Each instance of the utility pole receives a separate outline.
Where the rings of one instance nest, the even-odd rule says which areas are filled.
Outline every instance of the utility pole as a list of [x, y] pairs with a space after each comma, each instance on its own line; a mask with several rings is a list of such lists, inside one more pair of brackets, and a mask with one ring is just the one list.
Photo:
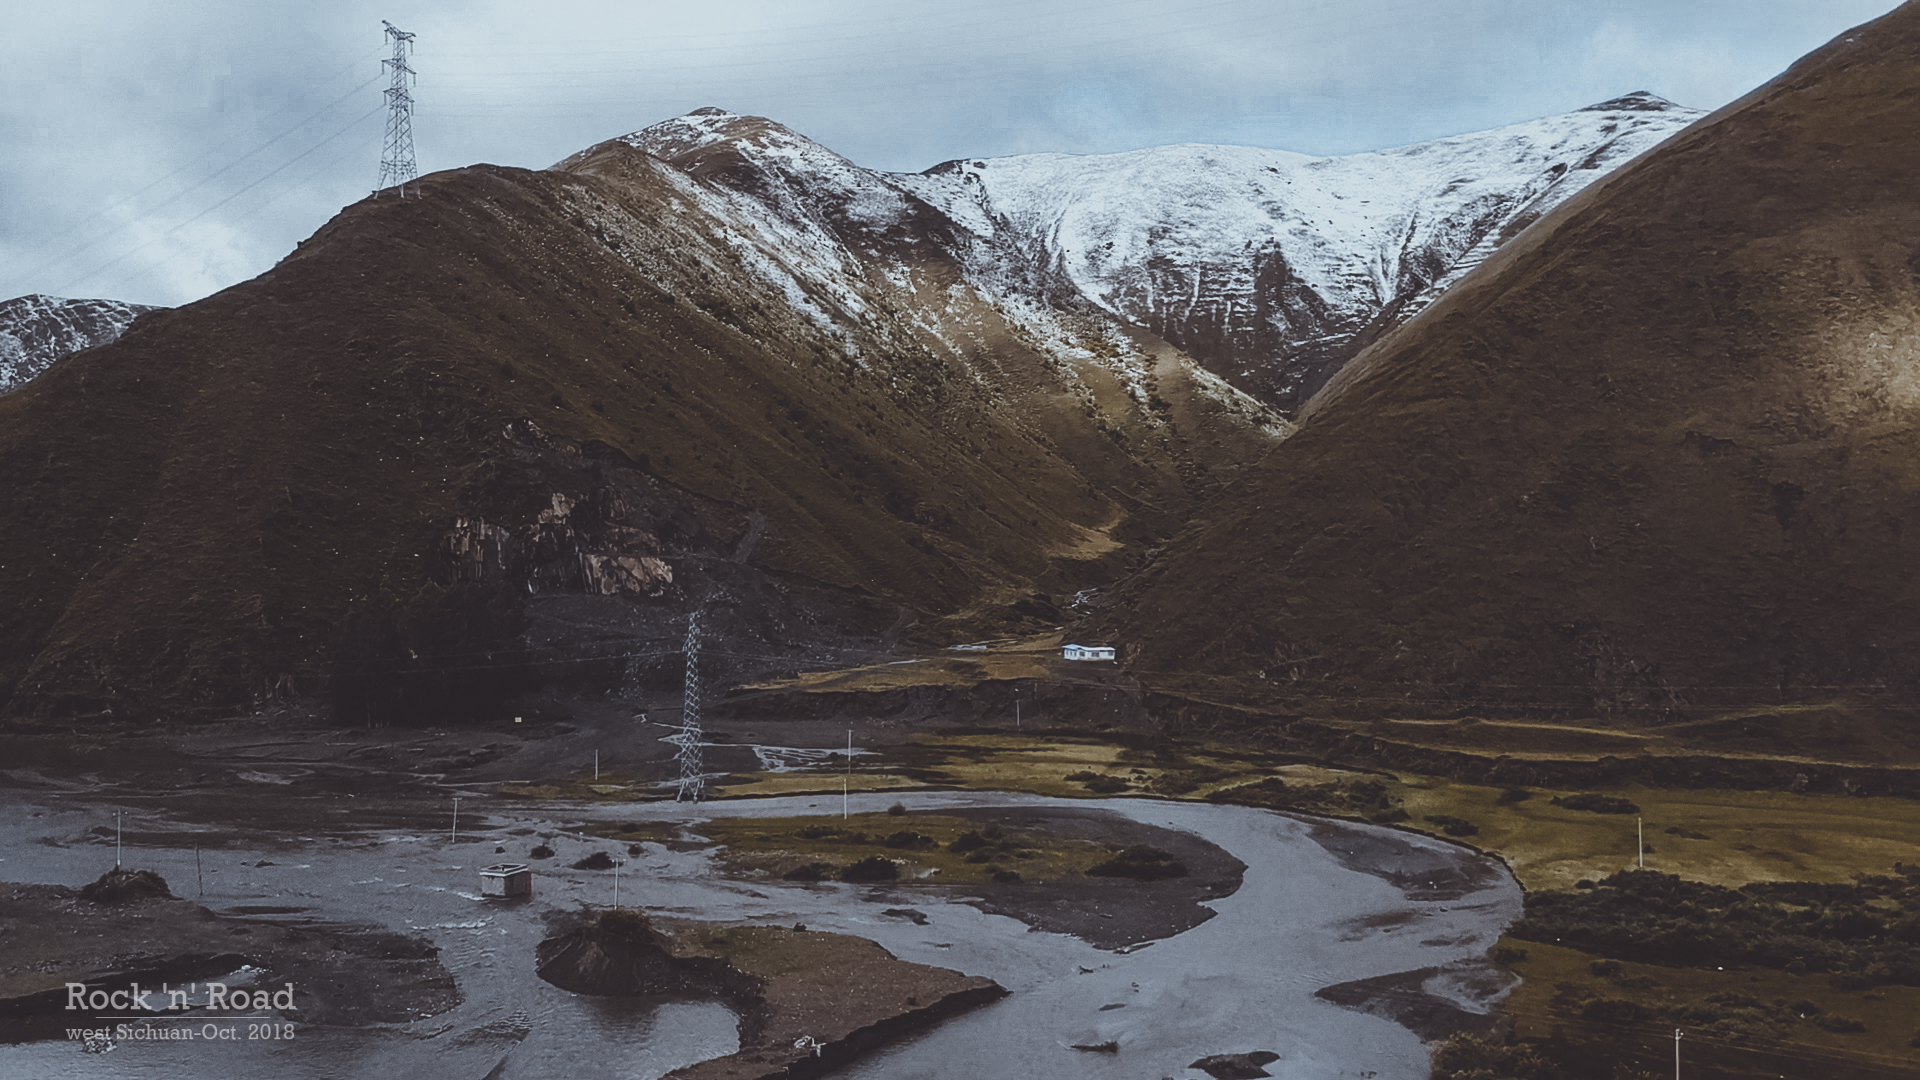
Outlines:
[[416, 35], [398, 29], [389, 22], [382, 20], [393, 49], [392, 57], [381, 62], [390, 72], [390, 85], [386, 91], [389, 113], [381, 163], [380, 176], [374, 194], [376, 198], [390, 186], [397, 187], [399, 197], [404, 198], [406, 185], [417, 180], [411, 118], [412, 110], [411, 83], [414, 73], [406, 61]]
[[1680, 1080], [1680, 1043], [1683, 1033], [1681, 1029], [1676, 1028], [1674, 1032], [1675, 1055], [1674, 1059], [1675, 1069], [1674, 1075], [1676, 1080]]
[[452, 821], [450, 835], [450, 843], [457, 843], [457, 830], [459, 797], [454, 797], [453, 804]]
[[1644, 869], [1644, 855], [1645, 851], [1643, 818], [1637, 816], [1636, 821], [1638, 856], [1638, 869]]
[[122, 866], [122, 811], [116, 809], [116, 870]]
[[704, 788], [698, 673], [698, 654], [700, 639], [698, 615], [697, 610], [690, 615], [685, 647], [686, 663], [682, 724], [662, 740], [677, 747], [676, 759], [680, 765], [676, 801], [700, 801]]

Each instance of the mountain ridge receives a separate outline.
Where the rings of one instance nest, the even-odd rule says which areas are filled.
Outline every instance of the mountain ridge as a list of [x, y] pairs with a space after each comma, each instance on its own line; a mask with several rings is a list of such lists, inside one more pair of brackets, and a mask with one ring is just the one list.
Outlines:
[[1910, 3], [1811, 55], [1783, 75], [1571, 199], [1341, 371], [1302, 413], [1296, 433], [1211, 508], [1189, 544], [1160, 562], [1098, 626], [1132, 633], [1140, 676], [1168, 692], [1289, 709], [1390, 709], [1413, 716], [1563, 710], [1633, 721], [1853, 697], [1900, 704], [1916, 693], [1920, 627], [1903, 541], [1920, 522], [1910, 344], [1920, 282], [1910, 244], [1920, 212], [1905, 182], [1917, 160], [1899, 134], [1917, 122], [1912, 60], [1920, 56], [1920, 8]]
[[793, 192], [834, 192], [838, 217], [882, 237], [910, 216], [943, 218], [918, 232], [962, 261], [976, 285], [998, 280], [1054, 303], [1089, 302], [1184, 349], [1212, 371], [1287, 415], [1298, 409], [1338, 368], [1380, 333], [1414, 314], [1507, 239], [1592, 180], [1704, 116], [1642, 90], [1569, 113], [1385, 150], [1329, 158], [1241, 145], [1182, 144], [1109, 154], [1039, 154], [946, 161], [915, 174], [868, 170], [774, 121], [706, 107], [618, 138], [701, 176], [779, 172], [785, 183], [762, 183], [751, 192], [804, 217]]

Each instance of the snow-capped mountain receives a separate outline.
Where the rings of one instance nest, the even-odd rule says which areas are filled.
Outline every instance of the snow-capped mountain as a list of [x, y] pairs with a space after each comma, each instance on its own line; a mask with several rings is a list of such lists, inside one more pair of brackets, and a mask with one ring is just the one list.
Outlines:
[[61, 356], [116, 340], [139, 314], [155, 308], [104, 299], [68, 299], [32, 294], [0, 302], [0, 395], [32, 379]]
[[1245, 146], [1180, 145], [1106, 155], [1043, 154], [947, 162], [915, 175], [867, 170], [774, 122], [707, 108], [631, 134], [621, 140], [756, 200], [790, 231], [801, 229], [840, 266], [858, 249], [894, 252], [901, 266], [913, 265], [912, 244], [934, 243], [959, 259], [971, 284], [1002, 299], [1071, 308], [1077, 297], [1174, 343], [1227, 380], [1289, 413], [1380, 331], [1409, 317], [1513, 234], [1590, 183], [1704, 115], [1641, 91], [1562, 116], [1371, 153], [1326, 158]]

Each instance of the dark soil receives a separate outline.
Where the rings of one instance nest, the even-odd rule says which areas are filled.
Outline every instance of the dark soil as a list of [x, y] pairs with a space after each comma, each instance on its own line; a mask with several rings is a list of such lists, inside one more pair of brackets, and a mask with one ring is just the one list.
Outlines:
[[[449, 1009], [460, 1000], [454, 982], [427, 941], [373, 928], [324, 924], [286, 926], [267, 921], [223, 917], [189, 901], [153, 896], [102, 902], [82, 899], [77, 891], [59, 886], [0, 883], [0, 1042], [60, 1037], [68, 1026], [97, 1026], [96, 1015], [124, 1014], [124, 1009], [68, 1011], [65, 983], [78, 982], [106, 991], [125, 990], [136, 980], [147, 987], [219, 979], [248, 964], [266, 970], [247, 984], [279, 990], [292, 981], [294, 1009], [281, 1011], [288, 1020], [343, 1026], [408, 1022]], [[120, 881], [158, 877], [138, 870], [106, 877]]]
[[[676, 922], [657, 929], [638, 912], [609, 911], [562, 931], [539, 945], [540, 977], [575, 992], [622, 995], [714, 996], [727, 1000], [742, 1017], [740, 1051], [672, 1072], [680, 1080], [753, 1080], [819, 1076], [871, 1050], [958, 1013], [998, 999], [1007, 992], [990, 980], [899, 960], [871, 941], [842, 935], [764, 927], [725, 927], [707, 923]], [[818, 1052], [796, 1041], [803, 1035], [820, 1044]]]
[[1381, 878], [1402, 891], [1410, 901], [1450, 901], [1491, 886], [1502, 872], [1464, 847], [1457, 852], [1420, 845], [1387, 831], [1362, 830], [1315, 822], [1308, 834], [1347, 869]]
[[1493, 1015], [1466, 1011], [1453, 1002], [1427, 993], [1421, 984], [1440, 973], [1440, 968], [1426, 968], [1331, 985], [1316, 991], [1316, 996], [1340, 1005], [1387, 1018], [1411, 1030], [1424, 1041], [1438, 1040], [1458, 1032], [1484, 1029], [1495, 1022]]

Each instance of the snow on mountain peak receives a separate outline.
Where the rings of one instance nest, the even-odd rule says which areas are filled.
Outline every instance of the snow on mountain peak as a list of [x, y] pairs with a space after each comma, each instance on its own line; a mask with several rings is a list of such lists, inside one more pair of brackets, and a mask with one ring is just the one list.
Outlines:
[[1610, 112], [1608, 111], [1681, 111], [1694, 112], [1673, 102], [1645, 90], [1640, 90], [1589, 106], [1579, 111]]
[[713, 187], [763, 225], [755, 231], [782, 234], [789, 254], [845, 274], [863, 259], [857, 251], [933, 245], [949, 252], [983, 292], [1005, 298], [1024, 290], [1050, 306], [1073, 294], [1178, 346], [1233, 384], [1290, 413], [1379, 332], [1411, 316], [1511, 237], [1594, 180], [1704, 115], [1640, 90], [1572, 113], [1401, 147], [1332, 158], [1247, 146], [1185, 144], [1099, 155], [1042, 154], [948, 160], [916, 174], [869, 171], [775, 121], [705, 107], [619, 138]]

